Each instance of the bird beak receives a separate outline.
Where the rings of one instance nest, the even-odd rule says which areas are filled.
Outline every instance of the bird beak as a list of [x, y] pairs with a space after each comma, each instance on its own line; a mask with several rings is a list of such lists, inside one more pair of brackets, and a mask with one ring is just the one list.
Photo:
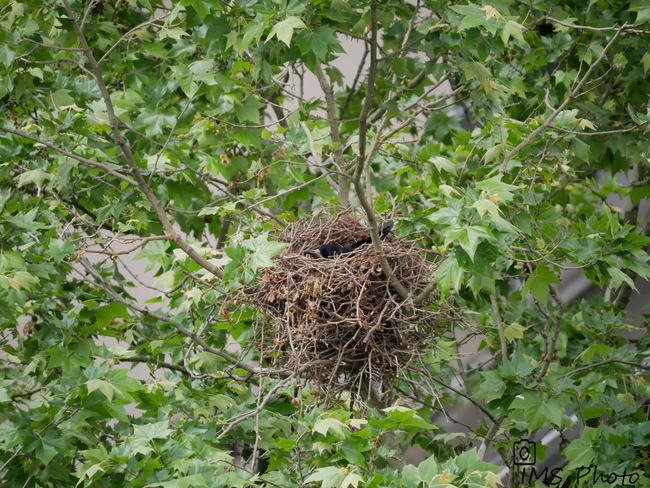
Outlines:
[[304, 251], [304, 254], [309, 255], [315, 258], [323, 258], [319, 249], [315, 249], [313, 250]]

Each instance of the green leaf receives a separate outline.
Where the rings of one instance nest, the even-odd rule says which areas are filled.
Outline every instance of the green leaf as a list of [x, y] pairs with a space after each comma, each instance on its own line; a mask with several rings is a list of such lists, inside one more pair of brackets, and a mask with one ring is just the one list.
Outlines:
[[464, 71], [466, 79], [469, 81], [476, 79], [486, 87], [489, 83], [490, 76], [490, 72], [483, 64], [476, 62], [467, 62], [461, 64], [461, 67]]
[[450, 6], [451, 9], [464, 16], [459, 27], [461, 30], [465, 30], [480, 26], [485, 27], [493, 36], [496, 32], [498, 24], [497, 19], [488, 19], [486, 13], [481, 10], [476, 4], [472, 4], [468, 5], [454, 5]]
[[162, 41], [167, 38], [179, 40], [190, 35], [184, 29], [180, 28], [170, 28], [162, 27], [158, 33], [158, 39]]
[[646, 8], [643, 8], [638, 10], [637, 17], [635, 21], [637, 23], [642, 23], [650, 21], [650, 7]]
[[421, 480], [433, 480], [435, 476], [440, 473], [440, 468], [437, 463], [434, 454], [429, 457], [421, 462], [418, 466], [418, 475]]
[[596, 453], [594, 447], [602, 442], [601, 435], [601, 428], [585, 427], [581, 437], [571, 442], [561, 453], [569, 459], [568, 465], [564, 469], [568, 471], [577, 468], [583, 468], [590, 466], [594, 461], [596, 457]]
[[456, 164], [443, 157], [437, 156], [430, 159], [429, 162], [433, 164], [440, 172], [445, 171], [450, 173], [456, 176], [457, 170]]
[[461, 207], [452, 205], [448, 207], [444, 207], [430, 215], [429, 215], [428, 219], [435, 223], [447, 225], [456, 224], [460, 216]]
[[33, 284], [34, 285], [39, 283], [39, 278], [25, 271], [18, 271], [14, 274], [13, 278], [18, 285], [23, 289], [31, 289]]
[[242, 123], [251, 122], [256, 125], [260, 123], [260, 110], [266, 106], [254, 96], [250, 96], [246, 98], [243, 104], [236, 107], [235, 112]]
[[547, 264], [541, 263], [536, 268], [532, 275], [528, 279], [525, 284], [522, 291], [522, 300], [526, 295], [530, 291], [535, 299], [545, 305], [546, 303], [550, 284], [559, 284], [561, 282], [552, 271], [548, 269]]
[[298, 16], [292, 16], [275, 24], [267, 37], [267, 41], [271, 39], [276, 35], [278, 39], [283, 42], [289, 47], [293, 36], [294, 30], [308, 28]]
[[145, 267], [145, 272], [160, 266], [164, 271], [170, 266], [170, 259], [167, 254], [167, 250], [170, 246], [169, 242], [159, 240], [147, 243], [146, 247], [135, 256], [133, 260], [147, 259], [147, 263]]
[[189, 65], [189, 71], [196, 75], [206, 73], [212, 70], [214, 65], [214, 61], [210, 59], [205, 59], [207, 60], [202, 60], [194, 62]]
[[11, 7], [11, 11], [8, 18], [7, 23], [7, 29], [11, 29], [16, 19], [23, 17], [25, 9], [25, 5], [16, 2], [12, 2]]
[[339, 488], [342, 484], [346, 476], [347, 468], [340, 468], [333, 466], [327, 466], [329, 467], [318, 468], [310, 475], [304, 479], [305, 483], [317, 482], [321, 481], [321, 488]]
[[269, 256], [263, 253], [258, 252], [254, 254], [251, 257], [249, 264], [250, 268], [255, 272], [260, 268], [275, 267], [276, 265], [270, 258]]
[[340, 488], [347, 488], [351, 486], [355, 488], [360, 484], [358, 483], [364, 483], [364, 478], [355, 472], [351, 472], [347, 474], [347, 475], [341, 483]]
[[20, 434], [18, 426], [10, 423], [4, 423], [0, 425], [0, 445], [2, 445], [4, 449], [11, 449], [16, 446], [23, 443], [23, 436]]
[[254, 272], [259, 268], [268, 267], [275, 267], [276, 265], [271, 259], [272, 257], [277, 255], [291, 245], [287, 243], [267, 242], [260, 246], [252, 256], [250, 265]]
[[51, 180], [53, 177], [42, 169], [38, 168], [38, 169], [27, 171], [21, 174], [19, 179], [18, 186], [20, 188], [27, 185], [34, 184], [39, 187], [42, 186], [45, 180]]
[[341, 52], [341, 46], [333, 30], [326, 26], [321, 27], [313, 33], [309, 32], [302, 32], [297, 36], [295, 40], [303, 55], [310, 51], [314, 52], [321, 61], [325, 61], [326, 57], [329, 52]]
[[58, 89], [53, 92], [53, 100], [56, 106], [60, 108], [64, 106], [70, 106], [74, 104], [75, 100], [70, 94], [72, 90], [62, 89]]
[[530, 358], [524, 357], [520, 349], [517, 350], [512, 360], [505, 358], [500, 369], [502, 377], [506, 378], [517, 379], [526, 377], [533, 371], [534, 367]]
[[[274, 267], [277, 265], [270, 259], [279, 254], [291, 244], [285, 243], [281, 243], [272, 241], [268, 241], [268, 234], [264, 233], [252, 239], [249, 239], [244, 242], [244, 247], [253, 253], [250, 259], [249, 267], [255, 272], [259, 268], [270, 267]], [[243, 258], [238, 261], [243, 261]]]
[[186, 95], [191, 98], [195, 95], [198, 89], [198, 84], [194, 80], [189, 68], [186, 65], [181, 64], [171, 67], [172, 73], [172, 78], [179, 80], [181, 88]]
[[519, 24], [509, 19], [506, 24], [503, 28], [501, 32], [501, 38], [504, 44], [508, 44], [509, 39], [511, 36], [524, 44], [525, 42], [522, 31], [523, 27]]
[[57, 262], [61, 262], [68, 256], [74, 253], [75, 249], [73, 242], [65, 241], [65, 242], [59, 239], [53, 239], [49, 241], [48, 254]]
[[238, 31], [232, 29], [229, 33], [224, 36], [227, 40], [226, 49], [233, 47], [239, 53], [243, 51], [242, 45], [242, 39], [239, 35]]
[[489, 401], [501, 398], [506, 391], [506, 384], [501, 377], [496, 371], [480, 371], [481, 380], [479, 384], [477, 392], [480, 397]]
[[37, 458], [45, 465], [49, 464], [56, 455], [61, 454], [69, 454], [69, 450], [64, 439], [59, 430], [55, 429], [51, 429], [45, 437], [39, 437], [24, 448], [28, 452], [34, 452]]
[[448, 230], [445, 236], [445, 246], [447, 246], [456, 239], [457, 239], [462, 248], [466, 251], [473, 262], [476, 249], [481, 242], [485, 239], [493, 238], [492, 234], [488, 228], [481, 225], [474, 225], [465, 227]]
[[[157, 487], [166, 488], [194, 488], [200, 486], [209, 486], [206, 481], [204, 475], [200, 474], [193, 474], [191, 475], [174, 477], [173, 481], [169, 481], [156, 483], [147, 483], [147, 486], [153, 488]], [[245, 484], [237, 485], [233, 483], [229, 486], [245, 486]], [[212, 460], [212, 463], [214, 463], [218, 460]], [[235, 481], [234, 476], [232, 481]]]
[[269, 21], [269, 17], [262, 14], [258, 14], [254, 21], [247, 25], [243, 32], [241, 44], [241, 50], [246, 49], [252, 41], [259, 42], [267, 26]]
[[475, 202], [472, 207], [477, 209], [478, 212], [481, 217], [487, 212], [495, 219], [500, 219], [499, 211], [500, 213], [498, 206], [494, 202], [489, 199], [482, 199]]
[[7, 44], [3, 43], [0, 47], [0, 59], [5, 67], [9, 67], [13, 62], [15, 58], [15, 53]]
[[650, 68], [650, 51], [649, 51], [645, 53], [646, 54], [642, 57], [641, 61], [643, 65], [644, 74], [646, 74]]
[[491, 148], [486, 151], [484, 155], [484, 162], [489, 163], [495, 160], [501, 155], [502, 151], [502, 146], [501, 144], [497, 144]]
[[527, 427], [532, 430], [535, 429], [542, 428], [547, 421], [559, 429], [562, 428], [563, 407], [560, 399], [548, 398], [545, 402], [541, 402], [536, 408], [528, 410], [526, 413], [526, 419], [528, 423]]
[[608, 274], [612, 277], [613, 291], [618, 290], [624, 281], [631, 289], [638, 292], [633, 280], [627, 274], [616, 267], [612, 267], [608, 268]]
[[344, 458], [350, 463], [365, 469], [368, 468], [364, 454], [364, 450], [368, 450], [367, 446], [363, 440], [358, 438], [348, 438], [343, 441], [340, 446], [340, 451]]
[[386, 414], [387, 419], [395, 426], [402, 428], [414, 427], [420, 429], [434, 429], [436, 427], [428, 422], [419, 415], [415, 409], [399, 405], [396, 405], [382, 409]]
[[610, 350], [610, 347], [603, 344], [591, 344], [579, 357], [582, 361], [587, 362], [591, 359], [593, 355], [597, 353], [601, 356], [606, 359], [608, 354]]
[[447, 295], [449, 291], [452, 287], [458, 291], [462, 282], [464, 270], [459, 264], [455, 257], [449, 257], [442, 262], [435, 271], [434, 276], [439, 287], [443, 297]]
[[89, 394], [98, 389], [105, 395], [109, 402], [112, 402], [114, 395], [121, 396], [121, 393], [117, 387], [106, 381], [102, 380], [88, 380], [86, 384]]
[[175, 117], [171, 115], [154, 112], [146, 108], [137, 118], [133, 123], [137, 126], [144, 127], [146, 135], [150, 136], [157, 135], [163, 132], [164, 127], [171, 127], [175, 121]]
[[6, 251], [0, 255], [0, 272], [12, 270], [17, 271], [25, 271], [26, 269], [25, 262], [23, 258], [19, 253], [12, 251]]
[[476, 189], [484, 191], [489, 197], [498, 197], [502, 201], [506, 202], [510, 201], [514, 198], [514, 194], [511, 192], [518, 190], [517, 186], [512, 185], [501, 182], [502, 175], [498, 175], [489, 179], [481, 181], [476, 184]]
[[313, 427], [313, 431], [319, 433], [323, 435], [327, 435], [330, 430], [332, 431], [340, 437], [345, 437], [345, 432], [349, 432], [347, 426], [339, 420], [334, 418], [326, 418], [318, 421]]
[[504, 334], [509, 343], [511, 343], [516, 339], [524, 339], [524, 333], [527, 329], [527, 327], [522, 327], [519, 323], [515, 323], [504, 325]]
[[190, 2], [180, 2], [184, 5], [190, 5], [197, 13], [201, 19], [204, 20], [212, 10], [212, 6], [209, 1], [203, 0], [193, 0]]
[[115, 301], [94, 311], [95, 316], [97, 321], [97, 325], [101, 328], [105, 328], [109, 326], [114, 319], [119, 317], [125, 320], [129, 320], [129, 316], [127, 311], [127, 307], [122, 303]]
[[163, 420], [163, 421], [141, 425], [135, 425], [133, 432], [134, 438], [132, 442], [134, 447], [141, 447], [146, 446], [154, 439], [168, 439], [175, 430], [169, 429], [169, 420]]
[[22, 229], [23, 229], [29, 232], [33, 232], [42, 229], [52, 227], [49, 225], [36, 221], [35, 220], [38, 215], [38, 208], [34, 208], [25, 214], [19, 214], [15, 216], [7, 217], [5, 218], [5, 222], [11, 223]]

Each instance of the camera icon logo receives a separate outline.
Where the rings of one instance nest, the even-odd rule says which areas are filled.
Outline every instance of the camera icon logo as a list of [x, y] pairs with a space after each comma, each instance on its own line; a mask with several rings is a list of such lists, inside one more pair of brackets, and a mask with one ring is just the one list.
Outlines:
[[513, 448], [513, 456], [515, 465], [524, 466], [532, 466], [535, 464], [536, 452], [536, 443], [527, 439], [522, 439], [514, 443]]

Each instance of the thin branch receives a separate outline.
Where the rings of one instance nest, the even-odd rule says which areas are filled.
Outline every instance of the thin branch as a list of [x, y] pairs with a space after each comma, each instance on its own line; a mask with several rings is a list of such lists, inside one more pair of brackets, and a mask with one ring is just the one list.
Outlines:
[[331, 28], [336, 31], [355, 39], [362, 41], [368, 45], [371, 41], [364, 36], [355, 34], [353, 32], [349, 31], [333, 26]]
[[641, 369], [650, 370], [650, 365], [646, 365], [642, 363], [637, 363], [616, 359], [608, 359], [603, 361], [578, 368], [576, 368], [556, 378], [559, 379], [558, 380], [575, 374], [608, 364], [613, 363], [622, 364], [635, 367]]
[[452, 106], [461, 102], [464, 98], [453, 102], [444, 106], [434, 109], [430, 109], [441, 102], [451, 98], [464, 88], [460, 88], [446, 94], [440, 98], [428, 103], [414, 112], [413, 115], [401, 123], [394, 127], [386, 134], [382, 138], [382, 142], [384, 142], [401, 130], [412, 123], [417, 115], [424, 112], [429, 109], [432, 111], [437, 111]]
[[[193, 376], [191, 371], [184, 367], [180, 365], [163, 361], [160, 360], [152, 356], [126, 356], [119, 358], [119, 361], [124, 362], [146, 363], [147, 364], [152, 363], [157, 368], [164, 368], [182, 373], [191, 376]], [[231, 379], [224, 375], [223, 379]]]
[[25, 38], [18, 41], [17, 40], [17, 44], [24, 42], [29, 42], [37, 46], [42, 47], [49, 49], [64, 51], [83, 51], [83, 48], [66, 47], [44, 44], [31, 39]]
[[466, 399], [480, 410], [494, 423], [497, 423], [497, 419], [480, 403], [476, 399], [452, 386], [447, 384], [441, 380], [437, 377], [431, 375], [431, 379], [435, 382], [461, 396]]
[[116, 42], [109, 48], [103, 56], [99, 59], [98, 64], [102, 64], [109, 54], [123, 41], [131, 34], [136, 31], [146, 26], [153, 24], [157, 21], [163, 19], [167, 17], [168, 13], [166, 13], [160, 17], [154, 18], [139, 25], [131, 29], [127, 32]]
[[[204, 178], [205, 181], [212, 184], [234, 201], [242, 205], [247, 209], [252, 209], [262, 215], [274, 221], [283, 227], [286, 225], [283, 221], [262, 207], [259, 206], [259, 203], [251, 203], [239, 198], [228, 190], [228, 185], [224, 184], [218, 180], [214, 179]], [[210, 269], [206, 268], [207, 270], [212, 272]], [[196, 262], [202, 266], [203, 264]], [[218, 277], [222, 279], [222, 276]]]
[[[336, 111], [336, 106], [332, 86], [328, 81], [322, 69], [320, 61], [317, 57], [315, 67], [316, 76], [324, 93], [332, 142], [336, 147], [334, 151], [334, 160], [340, 171], [345, 173], [345, 163], [343, 153], [341, 147], [341, 142]], [[338, 177], [338, 190], [339, 202], [342, 207], [346, 208], [350, 206], [349, 195], [349, 182], [347, 178], [343, 177]]]
[[271, 399], [275, 397], [276, 392], [292, 379], [298, 372], [294, 372], [280, 381], [272, 388], [268, 392], [255, 410], [246, 412], [235, 417], [229, 424], [216, 438], [216, 441], [224, 437], [230, 430], [243, 421], [260, 413]]
[[354, 180], [359, 180], [363, 171], [364, 165], [367, 163], [366, 158], [366, 144], [368, 124], [368, 117], [375, 92], [375, 82], [377, 67], [377, 0], [371, 0], [370, 6], [371, 14], [371, 32], [370, 63], [367, 81], [366, 93], [363, 101], [362, 108], [359, 118], [359, 152], [357, 161], [357, 165], [354, 176]]
[[[549, 16], [545, 17], [539, 21], [547, 20], [556, 23], [565, 27], [581, 30], [586, 30], [598, 32], [617, 30], [615, 26], [598, 28], [589, 26], [581, 25], [577, 25], [566, 23], [556, 19]], [[637, 24], [628, 26], [626, 24], [618, 30], [631, 30], [644, 25], [648, 22], [643, 22]]]
[[[423, 66], [416, 76], [410, 81], [406, 88], [400, 86], [400, 94], [407, 90], [412, 90], [421, 84], [426, 78], [427, 80], [426, 66]], [[443, 83], [447, 80], [449, 75], [445, 74], [435, 85], [428, 87], [426, 92], [421, 95], [418, 99], [406, 107], [405, 110], [410, 110], [424, 98], [434, 91]], [[387, 110], [383, 108], [378, 108], [369, 118], [370, 123], [374, 123], [378, 120], [385, 114]], [[387, 101], [397, 100], [398, 94], [395, 92], [391, 92]]]
[[551, 340], [549, 349], [542, 361], [542, 367], [538, 375], [536, 376], [535, 381], [538, 382], [542, 380], [547, 373], [550, 364], [554, 356], [559, 335], [560, 329], [560, 325], [564, 311], [564, 303], [560, 300], [558, 295], [555, 292], [551, 291], [552, 295], [557, 302], [559, 307], [555, 317], [554, 332], [553, 337]]
[[[89, 274], [95, 278], [94, 284], [105, 291], [118, 302], [123, 304], [132, 310], [140, 314], [148, 316], [156, 320], [173, 325], [178, 332], [190, 338], [205, 350], [225, 360], [235, 367], [240, 368], [250, 373], [259, 374], [258, 368], [239, 360], [222, 350], [212, 347], [196, 334], [186, 329], [171, 318], [151, 311], [125, 299], [114, 290], [85, 258], [80, 260], [81, 265]], [[275, 370], [264, 370], [268, 374], [279, 372]]]
[[493, 294], [490, 294], [490, 298], [493, 311], [496, 322], [500, 340], [502, 358], [505, 360], [508, 356], [507, 355], [507, 344], [502, 320], [499, 312], [498, 305], [496, 298]]
[[614, 130], [609, 131], [589, 132], [591, 133], [575, 131], [561, 128], [556, 126], [552, 126], [550, 130], [556, 130], [564, 133], [577, 135], [584, 136], [596, 136], [616, 134], [634, 132], [642, 132], [641, 127], [649, 122], [647, 121], [634, 127], [626, 129]]
[[461, 358], [460, 347], [456, 338], [456, 329], [455, 327], [450, 331], [453, 335], [454, 339], [454, 350], [456, 358], [457, 367], [461, 377], [463, 386], [469, 395], [474, 396], [466, 374], [465, 365]]
[[[500, 174], [505, 175], [509, 162], [518, 152], [529, 144], [536, 137], [550, 127], [552, 122], [566, 107], [576, 96], [591, 74], [605, 57], [613, 44], [621, 34], [629, 25], [625, 23], [618, 29], [601, 54], [587, 71], [581, 80], [569, 94], [565, 100], [548, 118], [540, 127], [535, 130], [523, 141], [509, 152], [504, 159]], [[548, 99], [548, 90], [546, 96]]]
[[136, 181], [129, 177], [122, 174], [105, 164], [90, 160], [64, 150], [53, 144], [44, 140], [31, 136], [23, 132], [0, 126], [0, 130], [9, 133], [25, 138], [39, 144], [41, 144], [63, 155], [81, 162], [90, 166], [97, 167], [118, 178], [134, 186], [138, 186]]
[[296, 186], [291, 187], [279, 192], [276, 194], [259, 201], [256, 203], [259, 205], [267, 202], [281, 197], [289, 193], [299, 190], [312, 184], [322, 179], [327, 177], [328, 173], [324, 171], [324, 173], [306, 182]]
[[492, 425], [486, 434], [477, 452], [477, 460], [482, 461], [486, 451], [494, 440], [493, 436], [496, 434], [502, 422], [507, 416], [505, 415], [498, 419]]
[[369, 47], [366, 43], [364, 46], [364, 51], [355, 74], [352, 84], [350, 86], [349, 92], [345, 100], [342, 104], [339, 111], [339, 119], [343, 120], [346, 111], [352, 99], [356, 92], [356, 88], [364, 66], [365, 66], [366, 60], [369, 53]]
[[[90, 253], [94, 253], [105, 254], [113, 256], [124, 255], [132, 253], [139, 249], [146, 244], [151, 241], [164, 240], [169, 240], [169, 237], [165, 235], [156, 235], [144, 238], [138, 242], [138, 244], [133, 247], [126, 250], [117, 251], [113, 251], [95, 250], [89, 249], [85, 252]], [[133, 242], [132, 240], [129, 242]]]

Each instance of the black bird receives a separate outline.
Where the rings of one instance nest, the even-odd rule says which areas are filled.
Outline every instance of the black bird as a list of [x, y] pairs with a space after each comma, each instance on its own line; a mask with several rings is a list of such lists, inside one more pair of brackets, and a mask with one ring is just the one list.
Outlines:
[[[318, 249], [305, 251], [305, 253], [316, 258], [332, 258], [337, 255], [352, 253], [358, 248], [363, 245], [371, 242], [371, 237], [369, 236], [349, 246], [339, 247], [329, 243], [321, 245]], [[392, 229], [394, 224], [393, 221], [385, 221], [379, 230], [381, 240], [383, 240]]]

